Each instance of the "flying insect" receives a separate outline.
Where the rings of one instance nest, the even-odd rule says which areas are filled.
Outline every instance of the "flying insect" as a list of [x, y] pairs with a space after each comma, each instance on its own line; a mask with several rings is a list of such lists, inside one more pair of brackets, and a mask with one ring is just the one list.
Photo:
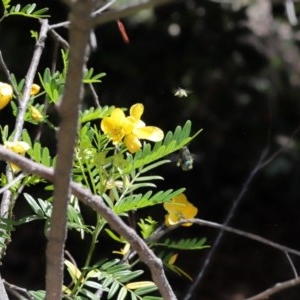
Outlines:
[[182, 168], [183, 171], [188, 171], [192, 169], [193, 169], [193, 163], [194, 161], [191, 153], [190, 152], [189, 148], [186, 146], [185, 146], [181, 148], [179, 152], [179, 158], [178, 156], [177, 166]]
[[179, 98], [188, 97], [188, 94], [192, 93], [191, 92], [191, 91], [181, 88], [177, 88], [174, 93], [174, 96]]

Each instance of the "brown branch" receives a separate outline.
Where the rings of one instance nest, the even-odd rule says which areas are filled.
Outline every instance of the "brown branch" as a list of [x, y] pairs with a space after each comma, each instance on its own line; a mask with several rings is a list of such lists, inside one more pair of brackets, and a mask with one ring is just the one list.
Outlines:
[[[152, 277], [158, 288], [164, 300], [175, 300], [177, 299], [169, 284], [164, 272], [164, 270], [160, 259], [156, 257], [152, 250], [147, 245], [144, 240], [140, 238], [136, 232], [125, 224], [122, 219], [118, 216], [109, 208], [105, 204], [102, 197], [93, 195], [89, 190], [76, 183], [72, 182], [70, 184], [72, 193], [83, 203], [93, 209], [107, 220], [108, 224], [119, 234], [124, 237], [138, 254], [141, 260], [147, 265], [151, 272]], [[17, 164], [24, 172], [36, 175], [53, 183], [54, 177], [53, 169], [45, 167], [13, 152], [0, 145], [0, 158], [7, 161]]]
[[61, 119], [60, 127], [57, 137], [58, 141], [57, 160], [56, 166], [54, 172], [54, 184], [53, 207], [50, 224], [50, 229], [46, 253], [47, 260], [46, 273], [46, 299], [51, 300], [62, 299], [62, 294], [64, 249], [67, 232], [67, 208], [70, 192], [71, 172], [73, 161], [74, 150], [76, 143], [79, 113], [83, 96], [83, 89], [82, 84], [84, 67], [86, 62], [86, 53], [91, 27], [90, 16], [93, 10], [93, 0], [87, 1], [77, 1], [71, 6], [69, 31], [70, 43], [70, 55], [66, 79], [65, 89], [62, 100], [59, 106], [59, 111]]

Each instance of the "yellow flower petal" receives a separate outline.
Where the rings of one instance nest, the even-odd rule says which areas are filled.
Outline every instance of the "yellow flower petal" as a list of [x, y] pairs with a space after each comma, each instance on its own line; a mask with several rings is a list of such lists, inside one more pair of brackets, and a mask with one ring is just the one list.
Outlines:
[[13, 90], [11, 85], [4, 83], [0, 82], [0, 109], [2, 109], [9, 103], [12, 98], [13, 94]]
[[106, 117], [102, 120], [100, 125], [103, 132], [108, 135], [113, 142], [113, 144], [118, 144], [121, 142], [125, 135], [131, 133], [131, 132], [133, 128], [133, 123], [131, 119], [126, 118], [124, 112], [119, 108], [115, 108], [112, 112], [110, 117]]
[[126, 148], [132, 153], [134, 153], [138, 151], [141, 147], [142, 146], [140, 141], [139, 140], [136, 135], [132, 134], [130, 134], [125, 136], [124, 141]]
[[[30, 149], [30, 147], [26, 142], [20, 141], [14, 142], [6, 141], [4, 144], [5, 147], [10, 150], [14, 152], [23, 156], [25, 155], [26, 151]], [[20, 171], [20, 168], [16, 165], [12, 163], [10, 163], [10, 165], [14, 173]]]
[[25, 142], [21, 141], [13, 142], [7, 141], [4, 143], [5, 147], [18, 154], [24, 155], [26, 152], [26, 151], [30, 149], [30, 146]]
[[110, 117], [116, 122], [119, 123], [117, 122], [122, 122], [126, 117], [125, 118], [125, 114], [122, 109], [118, 108], [115, 108], [112, 112]]
[[177, 224], [180, 220], [180, 216], [175, 214], [167, 214], [169, 215], [165, 215], [165, 222], [166, 226], [171, 226]]
[[40, 86], [36, 84], [32, 84], [30, 92], [30, 96], [31, 94], [32, 96], [38, 94], [40, 90], [41, 87]]
[[136, 120], [136, 121], [140, 120], [141, 117], [144, 111], [144, 107], [143, 104], [139, 103], [132, 105], [130, 109], [130, 116], [133, 116]]
[[164, 208], [170, 213], [176, 211], [177, 209], [181, 210], [184, 205], [188, 202], [186, 197], [183, 193], [175, 197], [169, 202], [164, 203]]
[[168, 262], [168, 264], [173, 265], [177, 259], [178, 255], [178, 253], [174, 253], [176, 254], [172, 255]]
[[[164, 203], [164, 207], [168, 212], [169, 214], [165, 216], [165, 224], [168, 226], [174, 225], [180, 221], [182, 219], [190, 219], [195, 217], [198, 212], [198, 209], [193, 204], [189, 202], [184, 194], [181, 194], [173, 198], [171, 202]], [[190, 226], [193, 224], [188, 222], [189, 223], [182, 224], [182, 226]]]
[[139, 128], [135, 128], [133, 131], [133, 132], [137, 137], [141, 139], [146, 139], [155, 142], [161, 141], [164, 137], [164, 133], [163, 132], [160, 128], [153, 126], [147, 126], [145, 127]]

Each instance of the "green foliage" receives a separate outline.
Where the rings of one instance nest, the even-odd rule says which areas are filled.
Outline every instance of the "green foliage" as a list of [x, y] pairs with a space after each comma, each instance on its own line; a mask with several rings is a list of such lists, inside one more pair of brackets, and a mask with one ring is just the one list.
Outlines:
[[40, 18], [47, 18], [51, 16], [46, 14], [48, 10], [48, 8], [43, 8], [36, 10], [36, 3], [28, 4], [22, 7], [20, 4], [14, 5], [16, 6], [11, 6], [10, 2], [12, 1], [8, 0], [2, 0], [2, 1], [4, 8], [4, 14], [0, 20], [1, 21], [5, 18], [11, 16], [21, 16], [26, 17], [39, 19]]
[[64, 89], [65, 79], [65, 77], [58, 71], [54, 72], [54, 74], [51, 74], [50, 68], [46, 68], [42, 76], [39, 72], [39, 78], [43, 88], [46, 94], [48, 102], [56, 104], [58, 102], [59, 98], [62, 94]]
[[153, 220], [151, 216], [150, 216], [145, 219], [140, 219], [140, 221], [138, 223], [139, 228], [140, 226], [142, 237], [145, 239], [149, 238], [151, 236], [155, 229], [157, 225], [157, 221]]
[[202, 238], [200, 239], [196, 238], [188, 239], [182, 239], [178, 241], [172, 241], [174, 240], [168, 238], [164, 241], [160, 242], [155, 242], [154, 245], [157, 246], [163, 246], [167, 248], [182, 250], [199, 250], [207, 248], [211, 247], [210, 246], [205, 244], [206, 242], [206, 238]]
[[100, 108], [96, 108], [92, 107], [81, 112], [80, 121], [81, 124], [95, 120], [101, 119], [110, 115], [114, 107], [104, 106]]
[[84, 75], [83, 82], [84, 83], [86, 84], [91, 83], [99, 83], [102, 81], [99, 79], [103, 77], [106, 76], [106, 73], [101, 73], [94, 75], [93, 72], [94, 74], [94, 70], [95, 69], [91, 68], [87, 70]]
[[5, 11], [6, 11], [10, 8], [10, 4], [11, 0], [2, 0], [2, 3]]
[[[145, 282], [141, 281], [136, 283], [138, 283], [139, 288], [132, 288], [134, 284], [132, 281], [143, 274], [143, 270], [132, 270], [130, 265], [127, 263], [123, 263], [117, 259], [104, 262], [100, 262], [84, 273], [81, 272], [75, 265], [68, 261], [65, 262], [72, 280], [72, 284], [68, 288], [66, 292], [67, 295], [71, 296], [71, 299], [99, 299], [92, 290], [95, 289], [101, 290], [106, 297], [106, 299], [125, 299], [128, 294], [133, 299], [140, 299], [138, 300], [148, 299], [149, 295], [157, 290], [157, 288], [153, 282]], [[158, 300], [163, 298], [157, 297]], [[148, 295], [145, 298], [144, 295]]]
[[178, 195], [182, 193], [185, 189], [186, 188], [182, 188], [174, 191], [170, 189], [166, 191], [160, 191], [152, 195], [154, 193], [151, 191], [146, 192], [148, 193], [142, 194], [142, 193], [134, 195], [129, 195], [126, 197], [117, 200], [114, 210], [117, 214], [122, 214], [122, 213], [143, 208], [159, 204], [161, 204], [168, 201]]
[[6, 249], [6, 245], [7, 246], [5, 241], [10, 241], [12, 231], [15, 230], [14, 225], [14, 221], [9, 218], [5, 218], [1, 217], [0, 220], [0, 236], [1, 234], [0, 243], [0, 247]]
[[51, 158], [50, 152], [48, 148], [46, 147], [42, 147], [40, 143], [36, 142], [32, 143], [31, 139], [27, 131], [28, 130], [23, 130], [22, 135], [22, 139], [29, 144], [30, 148], [27, 153], [31, 158], [34, 161], [43, 165], [47, 167], [52, 167], [55, 163], [55, 159]]
[[34, 297], [34, 300], [44, 300], [46, 295], [45, 291], [41, 290], [37, 291], [29, 291], [29, 294]]

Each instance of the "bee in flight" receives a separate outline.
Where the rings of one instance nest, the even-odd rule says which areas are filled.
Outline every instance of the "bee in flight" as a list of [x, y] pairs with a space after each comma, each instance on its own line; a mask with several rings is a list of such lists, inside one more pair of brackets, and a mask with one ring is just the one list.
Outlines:
[[182, 168], [183, 171], [188, 171], [192, 169], [193, 169], [193, 163], [194, 161], [192, 155], [189, 150], [187, 146], [185, 146], [181, 148], [179, 152], [179, 158], [178, 156], [177, 166]]
[[192, 92], [191, 91], [181, 88], [177, 88], [174, 93], [174, 96], [179, 98], [188, 97], [188, 94]]

